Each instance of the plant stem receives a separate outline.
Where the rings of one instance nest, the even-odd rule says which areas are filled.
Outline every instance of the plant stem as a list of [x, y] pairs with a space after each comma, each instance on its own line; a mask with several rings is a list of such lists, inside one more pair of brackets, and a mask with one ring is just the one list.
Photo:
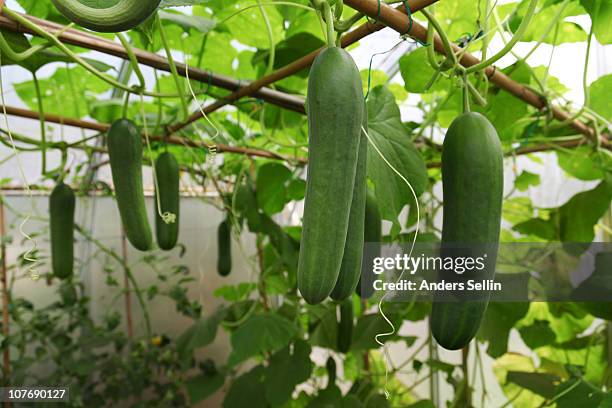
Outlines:
[[186, 100], [184, 96], [184, 90], [175, 64], [163, 25], [160, 18], [157, 16], [155, 17], [157, 26], [160, 33], [160, 37], [162, 42], [174, 81], [176, 85], [177, 90], [181, 102], [181, 106], [183, 111], [183, 115], [185, 120], [189, 117], [189, 112]]
[[40, 146], [41, 148], [42, 160], [41, 164], [42, 168], [42, 175], [44, 176], [46, 173], [46, 127], [42, 96], [38, 79], [36, 73], [32, 71], [33, 80], [35, 88], [39, 115], [39, 119], [41, 135], [41, 142]]
[[327, 30], [327, 44], [330, 48], [336, 46], [333, 15], [330, 4], [326, 1], [324, 1], [322, 6], [326, 24]]
[[511, 51], [515, 44], [519, 42], [525, 33], [534, 15], [538, 0], [531, 0], [525, 15], [521, 23], [511, 40], [496, 54], [490, 58], [470, 67], [466, 69], [467, 73], [473, 73], [484, 69], [495, 63]]

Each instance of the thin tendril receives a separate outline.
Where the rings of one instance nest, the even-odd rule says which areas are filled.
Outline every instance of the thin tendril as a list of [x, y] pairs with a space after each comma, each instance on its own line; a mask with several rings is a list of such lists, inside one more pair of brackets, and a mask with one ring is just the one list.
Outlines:
[[[420, 219], [420, 210], [418, 202], [418, 198], [414, 189], [410, 182], [390, 163], [374, 142], [363, 126], [362, 130], [367, 138], [369, 143], [390, 169], [408, 186], [415, 201], [415, 207], [417, 212], [416, 227], [413, 240], [408, 256], [409, 258], [411, 257], [415, 246], [419, 231]], [[387, 291], [380, 300], [378, 304], [379, 312], [383, 318], [391, 328], [391, 332], [380, 333], [375, 336], [375, 340], [383, 349], [386, 357], [387, 363], [385, 363], [385, 384], [384, 389], [385, 395], [389, 400], [390, 394], [387, 387], [388, 385], [388, 364], [391, 360], [387, 347], [379, 338], [383, 337], [387, 337], [395, 334], [396, 330], [394, 325], [385, 314], [383, 310], [382, 305], [389, 293]], [[402, 279], [405, 269], [403, 269], [396, 281], [396, 283]]]
[[[0, 70], [0, 98], [2, 102], [2, 108], [7, 132], [14, 155], [17, 162], [17, 167], [28, 197], [33, 204], [33, 195], [24, 172], [21, 160], [13, 139], [9, 124], [4, 93], [2, 70]], [[23, 220], [19, 226], [19, 233], [28, 241], [32, 243], [32, 247], [24, 253], [23, 258], [25, 261], [29, 262], [28, 271], [30, 278], [34, 281], [40, 280], [40, 275], [36, 267], [38, 260], [33, 257], [37, 249], [37, 242], [29, 235], [24, 231], [24, 227], [28, 222], [32, 216], [32, 212], [27, 212]], [[0, 67], [2, 64], [2, 52], [0, 52]]]

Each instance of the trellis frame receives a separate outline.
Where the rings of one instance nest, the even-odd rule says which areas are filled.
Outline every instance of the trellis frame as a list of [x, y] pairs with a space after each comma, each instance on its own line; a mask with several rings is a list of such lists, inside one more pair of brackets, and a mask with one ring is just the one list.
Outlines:
[[[269, 103], [297, 112], [304, 113], [304, 102], [303, 98], [274, 90], [267, 87], [310, 66], [321, 49], [319, 49], [265, 76], [243, 86], [241, 81], [177, 63], [178, 74], [186, 77], [186, 70], [190, 79], [232, 91], [234, 92], [193, 113], [188, 120], [168, 126], [164, 135], [152, 135], [151, 140], [163, 140], [171, 144], [181, 145], [197, 148], [206, 148], [206, 143], [176, 136], [176, 133], [202, 117], [202, 112], [209, 114], [242, 98], [248, 96], [259, 98]], [[341, 42], [343, 47], [351, 45], [370, 34], [378, 31], [385, 27], [389, 27], [402, 34], [407, 34], [421, 41], [425, 41], [427, 29], [415, 21], [411, 21], [403, 5], [394, 8], [380, 2], [380, 10], [378, 0], [344, 0], [345, 4], [378, 21], [365, 23], [344, 35]], [[66, 29], [62, 25], [32, 16], [24, 15], [29, 20], [46, 28], [52, 33], [57, 33], [60, 40], [66, 43], [97, 51], [127, 60], [129, 55], [119, 44], [76, 29]], [[511, 79], [493, 66], [484, 70], [489, 80], [500, 88], [541, 111], [549, 107], [544, 98], [531, 89]], [[248, 156], [284, 160], [300, 165], [306, 164], [307, 158], [293, 158], [265, 150], [216, 144], [218, 152], [243, 154]], [[46, 114], [43, 118], [49, 122], [73, 126], [105, 132], [110, 125]], [[518, 155], [544, 151], [560, 147], [569, 148], [584, 145], [585, 139], [555, 142], [519, 148], [512, 153]], [[135, 48], [134, 52], [139, 63], [154, 68], [170, 72], [170, 65], [167, 59], [159, 55]], [[0, 27], [17, 32], [33, 34], [29, 29], [0, 14]], [[578, 132], [591, 140], [595, 139], [595, 131], [583, 122], [575, 119], [570, 125]], [[6, 106], [7, 114], [38, 120], [38, 113], [24, 109]], [[439, 0], [408, 0], [408, 5], [412, 12], [417, 12]], [[466, 51], [459, 62], [465, 67], [473, 66], [481, 61]], [[561, 108], [551, 107], [551, 113], [557, 120], [564, 121], [572, 116]], [[434, 38], [434, 48], [436, 52], [445, 55], [441, 40], [436, 34]], [[599, 142], [602, 147], [612, 150], [608, 135], [603, 134]], [[428, 167], [437, 167], [440, 163], [429, 163]], [[461, 49], [453, 43], [453, 48], [456, 52]]]

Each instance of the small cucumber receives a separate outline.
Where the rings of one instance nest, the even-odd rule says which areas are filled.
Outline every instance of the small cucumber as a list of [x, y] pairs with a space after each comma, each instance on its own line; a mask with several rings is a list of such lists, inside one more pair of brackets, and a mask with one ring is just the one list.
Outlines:
[[221, 222], [218, 228], [218, 250], [217, 271], [220, 276], [227, 276], [231, 273], [232, 267], [231, 235], [231, 225], [228, 217], [222, 222]]
[[353, 326], [353, 316], [354, 316], [352, 299], [349, 298], [340, 303], [339, 307], [340, 309], [340, 319], [338, 327], [338, 332], [337, 347], [340, 352], [345, 353], [349, 351], [352, 342]]
[[67, 185], [61, 182], [56, 185], [51, 194], [49, 200], [50, 227], [51, 247], [52, 269], [55, 276], [63, 280], [71, 279], [73, 275], [74, 261], [74, 230], [75, 196], [73, 190]]
[[363, 299], [368, 299], [373, 295], [374, 290], [372, 285], [374, 281], [374, 275], [372, 270], [373, 264], [373, 259], [380, 256], [381, 251], [382, 231], [382, 217], [374, 193], [369, 189], [367, 189], [366, 198], [364, 232], [364, 245], [367, 244], [368, 246], [367, 250], [364, 250], [364, 257], [361, 278], [355, 292]]
[[113, 181], [115, 187], [116, 199], [124, 229], [129, 242], [137, 249], [143, 251], [149, 250], [152, 245], [152, 235], [146, 211], [142, 180], [142, 158], [143, 148], [141, 136], [138, 128], [131, 120], [121, 119], [113, 123], [108, 133], [107, 142]]
[[154, 212], [156, 215], [156, 236], [159, 247], [163, 250], [170, 250], [174, 248], [178, 240], [179, 230], [180, 195], [179, 190], [180, 186], [179, 179], [180, 175], [178, 162], [172, 154], [167, 151], [158, 156], [155, 165], [157, 180], [157, 185], [159, 189], [156, 193], [156, 197], [159, 197], [161, 210], [162, 214], [173, 214], [175, 217], [174, 222], [166, 223], [159, 214], [156, 200], [154, 200]]
[[[439, 271], [439, 278], [448, 282], [490, 279], [494, 277], [501, 222], [501, 211], [503, 195], [503, 154], [499, 138], [495, 129], [485, 117], [478, 113], [465, 113], [455, 119], [448, 130], [443, 144], [442, 165], [443, 199], [442, 257], [478, 257], [487, 254], [482, 272], [475, 270], [459, 275], [453, 271]], [[453, 350], [465, 347], [475, 336], [487, 307], [490, 294], [482, 292], [468, 300], [461, 300], [466, 292], [452, 292], [453, 300], [434, 302], [431, 315], [431, 327], [433, 335], [439, 344], [446, 349]]]

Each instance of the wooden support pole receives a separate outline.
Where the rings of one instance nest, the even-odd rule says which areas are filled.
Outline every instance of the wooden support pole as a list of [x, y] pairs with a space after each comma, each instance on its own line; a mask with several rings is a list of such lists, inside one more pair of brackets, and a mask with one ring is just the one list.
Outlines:
[[8, 280], [7, 276], [8, 272], [8, 268], [6, 256], [6, 248], [5, 239], [6, 231], [5, 224], [4, 197], [0, 195], [0, 242], [1, 274], [0, 278], [2, 287], [2, 332], [6, 343], [6, 347], [3, 351], [3, 365], [2, 369], [4, 380], [3, 386], [9, 386], [10, 370], [10, 347], [8, 339], [10, 333], [9, 326], [10, 322], [9, 315], [9, 307], [10, 301], [8, 287]]
[[[407, 15], [383, 3], [379, 7], [379, 3], [375, 0], [343, 0], [345, 4], [373, 18], [377, 18], [381, 22], [401, 34], [408, 34], [412, 37], [424, 42], [427, 40], [427, 29], [416, 21], [411, 21]], [[484, 72], [492, 83], [539, 110], [543, 110], [548, 107], [545, 98], [529, 88], [513, 80], [494, 66], [489, 66]], [[595, 136], [594, 130], [579, 120], [575, 120], [570, 124], [576, 131], [593, 140]], [[469, 52], [465, 52], [460, 60], [461, 66], [470, 67], [482, 62]], [[572, 117], [569, 113], [553, 106], [550, 111], [556, 120], [564, 121]], [[442, 42], [437, 33], [434, 38], [434, 47], [436, 52], [446, 56]], [[453, 43], [453, 48], [456, 53], [463, 51], [460, 47]], [[601, 143], [608, 146], [609, 142], [603, 135]], [[412, 27], [408, 33], [408, 27]]]

